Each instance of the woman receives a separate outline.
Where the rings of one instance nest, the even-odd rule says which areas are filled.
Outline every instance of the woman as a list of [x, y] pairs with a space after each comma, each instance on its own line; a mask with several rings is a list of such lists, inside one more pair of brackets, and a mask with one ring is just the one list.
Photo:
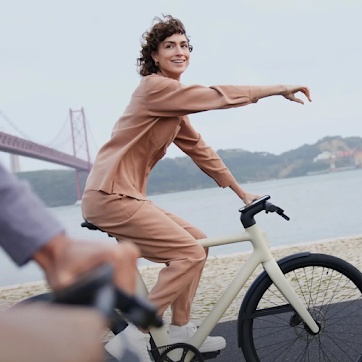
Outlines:
[[[165, 155], [168, 146], [173, 142], [193, 160], [199, 167], [222, 187], [230, 187], [246, 205], [260, 196], [243, 191], [218, 155], [207, 145], [193, 128], [187, 114], [216, 109], [223, 109], [256, 103], [259, 99], [273, 95], [281, 95], [290, 100], [304, 104], [302, 100], [296, 98], [293, 94], [301, 90], [310, 101], [309, 88], [300, 86], [221, 86], [205, 87], [197, 85], [185, 86], [179, 82], [182, 73], [187, 69], [192, 49], [183, 24], [172, 16], [166, 16], [163, 20], [158, 18], [152, 28], [143, 35], [144, 41], [138, 62], [141, 81], [123, 115], [114, 126], [111, 139], [99, 151], [92, 170], [88, 178], [82, 204], [84, 218], [120, 240], [131, 240], [139, 247], [143, 257], [154, 262], [164, 263], [168, 266], [161, 270], [157, 283], [149, 295], [149, 300], [158, 306], [160, 316], [170, 304], [172, 311], [170, 334], [172, 342], [186, 342], [195, 331], [195, 327], [190, 321], [190, 309], [208, 252], [198, 244], [197, 239], [206, 238], [205, 234], [184, 220], [158, 207], [146, 198], [146, 185], [149, 173], [157, 162]], [[144, 361], [149, 361], [146, 345], [149, 337], [131, 326], [107, 344], [106, 349], [116, 357], [122, 355], [117, 342], [124, 334], [140, 348], [141, 342], [145, 345]], [[209, 337], [200, 348], [201, 353], [225, 348], [225, 340], [221, 337]]]

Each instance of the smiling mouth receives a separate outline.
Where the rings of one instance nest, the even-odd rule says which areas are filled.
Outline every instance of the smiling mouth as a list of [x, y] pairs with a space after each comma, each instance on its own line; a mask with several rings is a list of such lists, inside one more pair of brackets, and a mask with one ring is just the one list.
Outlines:
[[172, 60], [171, 62], [175, 63], [176, 64], [181, 64], [185, 62], [185, 60]]

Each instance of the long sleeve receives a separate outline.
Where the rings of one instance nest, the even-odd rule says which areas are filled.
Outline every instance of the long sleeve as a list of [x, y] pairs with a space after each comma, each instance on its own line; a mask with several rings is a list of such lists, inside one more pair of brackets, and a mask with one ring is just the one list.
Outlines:
[[188, 118], [189, 117], [183, 117], [181, 123], [181, 127], [179, 132], [174, 141], [177, 146], [190, 157], [201, 170], [216, 181], [218, 185], [224, 188], [230, 186], [235, 180], [228, 168], [225, 165], [221, 159], [213, 149], [205, 143], [201, 137], [192, 126]]
[[64, 233], [64, 229], [46, 209], [42, 202], [31, 191], [26, 183], [22, 182], [5, 170], [5, 169], [0, 163], [0, 245], [19, 267], [31, 259], [35, 252], [42, 247], [55, 236]]
[[157, 76], [149, 76], [145, 78], [146, 85], [145, 90], [146, 106], [150, 116], [165, 117], [183, 116], [188, 114], [217, 109], [224, 109], [242, 106], [257, 102], [261, 95], [261, 88], [258, 86], [240, 86], [226, 85], [206, 87], [198, 85], [185, 86], [178, 81], [170, 78]]

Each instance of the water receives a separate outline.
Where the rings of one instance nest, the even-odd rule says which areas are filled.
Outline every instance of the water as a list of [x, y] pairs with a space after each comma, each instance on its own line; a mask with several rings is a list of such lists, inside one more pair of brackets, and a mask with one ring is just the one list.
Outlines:
[[[268, 194], [272, 196], [271, 201], [284, 209], [286, 214], [292, 219], [288, 222], [275, 214], [259, 214], [256, 219], [260, 227], [267, 232], [270, 242], [272, 246], [287, 245], [330, 238], [362, 234], [362, 169], [350, 171], [289, 179], [275, 180], [241, 185], [245, 190], [263, 195]], [[150, 197], [154, 203], [167, 210], [182, 217], [201, 229], [210, 237], [238, 233], [244, 231], [239, 219], [238, 210], [243, 204], [230, 189], [213, 188], [209, 189], [191, 191], [160, 195]], [[100, 232], [87, 230], [80, 227], [82, 219], [79, 205], [49, 209], [65, 226], [69, 235], [76, 238], [98, 240], [115, 244], [115, 240]], [[15, 266], [4, 253], [0, 252], [0, 286], [39, 280], [44, 279], [41, 272], [33, 262], [20, 269]], [[210, 255], [226, 254], [241, 251], [251, 250], [250, 243], [241, 243], [215, 247], [210, 249]], [[151, 263], [141, 258], [138, 265], [145, 265]]]

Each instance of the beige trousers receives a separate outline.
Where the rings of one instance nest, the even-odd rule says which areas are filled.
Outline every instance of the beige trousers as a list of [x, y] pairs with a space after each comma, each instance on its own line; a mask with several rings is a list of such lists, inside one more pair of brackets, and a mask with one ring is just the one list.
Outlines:
[[196, 240], [206, 238], [205, 234], [195, 227], [184, 220], [155, 205], [149, 200], [140, 200], [117, 194], [108, 194], [101, 191], [86, 190], [83, 196], [82, 203], [83, 217], [89, 222], [113, 236], [119, 241], [126, 240], [132, 241], [140, 248], [141, 254], [144, 258], [157, 263], [165, 263], [166, 267], [161, 270], [156, 284], [149, 294], [148, 299], [158, 306], [160, 317], [167, 308], [171, 304], [172, 314], [171, 324], [181, 326], [187, 324], [190, 319], [191, 307], [207, 256], [207, 251]]

